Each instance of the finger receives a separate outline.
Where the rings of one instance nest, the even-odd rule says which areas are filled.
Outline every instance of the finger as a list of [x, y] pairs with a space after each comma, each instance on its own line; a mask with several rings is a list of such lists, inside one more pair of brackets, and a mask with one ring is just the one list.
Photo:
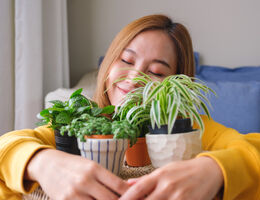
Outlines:
[[139, 179], [139, 181], [128, 189], [125, 194], [124, 193], [120, 199], [121, 200], [135, 200], [144, 198], [147, 194], [151, 193], [154, 189], [156, 185], [156, 178], [155, 180], [153, 176], [149, 176], [144, 176], [143, 177]]
[[88, 195], [84, 194], [83, 193], [80, 197], [76, 198], [75, 197], [74, 195], [72, 199], [75, 200], [96, 200], [94, 198]]
[[81, 199], [83, 200], [96, 200], [90, 196], [84, 196], [85, 197]]
[[105, 185], [105, 186], [109, 188], [118, 194], [122, 195], [123, 194], [128, 190], [129, 186], [127, 183], [120, 178], [103, 168], [102, 168], [96, 176], [97, 176], [98, 181]]
[[100, 200], [108, 199], [109, 200], [114, 200], [118, 199], [118, 196], [106, 187], [98, 182], [92, 182], [88, 187], [87, 191], [85, 191], [95, 199]]
[[169, 199], [170, 194], [161, 193], [163, 192], [157, 187], [154, 191], [150, 194], [149, 195], [146, 199], [145, 197], [145, 200], [162, 200]]
[[140, 181], [140, 178], [131, 178], [133, 179], [128, 179], [127, 182], [127, 184], [131, 186], [138, 182], [139, 179]]
[[[62, 195], [55, 198], [56, 199], [66, 199], [81, 200], [94, 200], [94, 198], [85, 193], [81, 192], [83, 191], [77, 191], [79, 192], [75, 192], [68, 195], [60, 194]], [[55, 200], [53, 199], [51, 198], [51, 200]]]

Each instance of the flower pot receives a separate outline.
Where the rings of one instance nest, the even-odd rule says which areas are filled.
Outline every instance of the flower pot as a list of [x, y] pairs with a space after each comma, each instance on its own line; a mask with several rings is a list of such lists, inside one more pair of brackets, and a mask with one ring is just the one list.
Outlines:
[[67, 133], [63, 134], [65, 135], [63, 137], [58, 130], [55, 130], [54, 133], [55, 133], [55, 137], [56, 149], [61, 151], [77, 155], [80, 155], [80, 152], [78, 148], [77, 142], [77, 138], [73, 136], [71, 137], [67, 135]]
[[[188, 118], [184, 118], [186, 119], [176, 119], [175, 124], [174, 122], [173, 128], [171, 132], [171, 134], [180, 133], [191, 132], [193, 130], [191, 124], [191, 120]], [[156, 124], [154, 130], [150, 125], [148, 126], [150, 134], [168, 134], [168, 126], [166, 125], [162, 125], [159, 129]]]
[[194, 157], [199, 153], [202, 151], [201, 144], [200, 131], [198, 130], [192, 130], [194, 131], [184, 133], [170, 134], [146, 134], [146, 141], [149, 155], [153, 166], [157, 168], [165, 165], [173, 161], [185, 160], [190, 159]]
[[85, 136], [85, 139], [113, 139], [113, 135], [91, 135], [89, 136]]
[[104, 138], [100, 137], [103, 135], [95, 135], [97, 136], [86, 137], [86, 142], [81, 142], [78, 138], [78, 147], [80, 150], [81, 156], [82, 156], [90, 160], [92, 160], [96, 162], [113, 173], [117, 175], [119, 175], [123, 162], [125, 152], [127, 148], [128, 140], [126, 139], [113, 139], [113, 135]]
[[142, 167], [151, 164], [151, 163], [147, 149], [146, 140], [146, 138], [144, 137], [139, 137], [141, 138], [137, 138], [137, 142], [131, 148], [129, 144], [128, 143], [128, 148], [126, 151], [126, 159], [127, 165], [135, 167]]

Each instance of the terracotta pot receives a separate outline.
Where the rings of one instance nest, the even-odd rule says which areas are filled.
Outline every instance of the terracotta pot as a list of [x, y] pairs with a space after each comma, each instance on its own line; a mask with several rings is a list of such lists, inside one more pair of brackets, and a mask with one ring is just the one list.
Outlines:
[[124, 155], [127, 148], [128, 143], [128, 139], [113, 139], [113, 135], [91, 135], [93, 136], [88, 137], [90, 136], [84, 137], [86, 138], [86, 142], [81, 142], [78, 138], [78, 147], [80, 150], [81, 156], [94, 161], [96, 162], [113, 173], [117, 175], [119, 175], [121, 168], [123, 164]]
[[137, 139], [137, 143], [132, 146], [131, 148], [129, 144], [128, 143], [128, 147], [126, 151], [126, 159], [127, 165], [135, 167], [142, 167], [151, 164], [151, 163], [147, 149], [146, 140], [145, 136]]
[[89, 136], [85, 136], [86, 139], [90, 138], [95, 139], [112, 139], [113, 137], [113, 135], [93, 135]]

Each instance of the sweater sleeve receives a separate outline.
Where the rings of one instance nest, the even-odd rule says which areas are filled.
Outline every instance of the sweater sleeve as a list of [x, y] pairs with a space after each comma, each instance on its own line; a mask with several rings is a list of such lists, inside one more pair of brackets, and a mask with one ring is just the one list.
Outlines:
[[208, 156], [215, 160], [221, 168], [224, 178], [224, 191], [223, 200], [231, 200], [258, 199], [260, 195], [260, 133], [252, 133], [243, 135], [239, 133], [235, 130], [224, 126], [212, 120], [210, 120], [205, 116], [203, 116], [203, 120], [205, 125], [205, 130], [202, 139], [202, 145], [204, 152], [197, 156]]
[[11, 132], [7, 133], [0, 137], [0, 194], [3, 195], [11, 193], [29, 193], [35, 189], [38, 185], [37, 183], [29, 181], [24, 181], [24, 175], [26, 167], [31, 158], [38, 150], [46, 148], [55, 148], [55, 142], [54, 135], [53, 131], [45, 126], [39, 127], [33, 130], [28, 129], [16, 131]]

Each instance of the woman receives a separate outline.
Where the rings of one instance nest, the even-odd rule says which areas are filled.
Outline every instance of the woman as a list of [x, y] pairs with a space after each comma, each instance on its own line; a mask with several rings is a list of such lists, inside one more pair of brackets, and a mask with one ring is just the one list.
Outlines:
[[[53, 132], [45, 127], [40, 127], [34, 130], [24, 130], [11, 132], [1, 137], [0, 142], [0, 197], [4, 199], [13, 195], [19, 198], [18, 192], [25, 193], [33, 190], [36, 186], [35, 181], [39, 183], [47, 194], [53, 199], [118, 199], [118, 195], [123, 199], [197, 199], [210, 200], [223, 188], [223, 199], [257, 199], [259, 195], [260, 157], [260, 137], [256, 134], [240, 135], [235, 130], [227, 128], [211, 120], [203, 118], [205, 125], [205, 131], [202, 139], [204, 150], [209, 151], [199, 155], [195, 158], [187, 161], [174, 162], [138, 179], [133, 179], [126, 182], [117, 177], [93, 162], [83, 158], [54, 150], [54, 139]], [[163, 79], [170, 74], [182, 73], [194, 77], [194, 60], [191, 39], [185, 27], [180, 24], [172, 22], [168, 17], [161, 15], [151, 15], [139, 19], [126, 26], [116, 37], [108, 50], [101, 67], [98, 77], [97, 89], [94, 99], [101, 106], [112, 104], [117, 105], [127, 92], [138, 86], [127, 80], [112, 84], [123, 73], [130, 77], [137, 75], [134, 71], [120, 71], [119, 68], [130, 67]], [[107, 93], [103, 92], [110, 87]]]

